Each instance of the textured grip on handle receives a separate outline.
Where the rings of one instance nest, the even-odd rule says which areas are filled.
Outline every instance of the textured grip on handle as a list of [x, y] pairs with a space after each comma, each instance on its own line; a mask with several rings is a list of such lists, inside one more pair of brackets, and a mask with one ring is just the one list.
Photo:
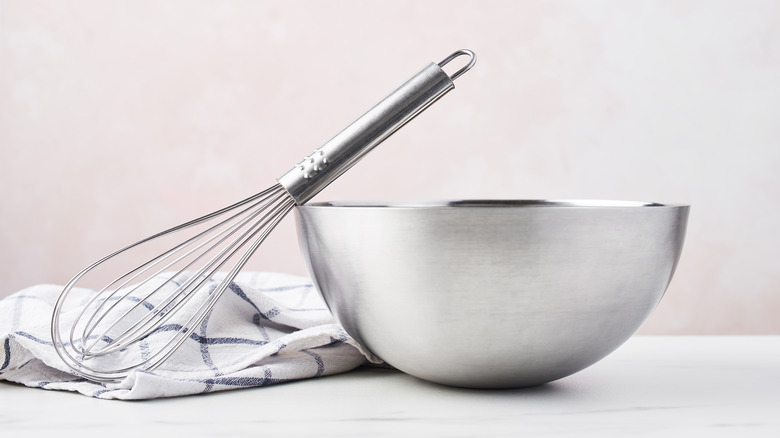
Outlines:
[[452, 80], [439, 65], [432, 63], [417, 74], [350, 125], [278, 179], [279, 183], [286, 189], [298, 205], [304, 204], [351, 167], [367, 153], [454, 87]]

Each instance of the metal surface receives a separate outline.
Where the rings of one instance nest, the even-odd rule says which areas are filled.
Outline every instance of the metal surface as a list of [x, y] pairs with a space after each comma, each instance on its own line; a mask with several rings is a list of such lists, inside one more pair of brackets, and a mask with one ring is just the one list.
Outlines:
[[[123, 379], [134, 369], [152, 370], [161, 365], [189, 338], [193, 337], [233, 279], [273, 229], [295, 205], [305, 202], [352, 166], [370, 150], [454, 87], [451, 79], [440, 67], [462, 55], [470, 56], [470, 62], [452, 76], [458, 76], [471, 68], [475, 60], [473, 52], [462, 50], [452, 54], [439, 64], [431, 64], [383, 100], [371, 110], [282, 177], [276, 185], [258, 194], [215, 212], [154, 235], [106, 256], [77, 274], [65, 287], [55, 305], [51, 325], [52, 341], [59, 356], [75, 374], [94, 381], [114, 381]], [[86, 297], [79, 285], [88, 284], [86, 278], [99, 272], [114, 281], [105, 280], [106, 286]], [[140, 348], [138, 358], [127, 361], [133, 347]], [[177, 240], [164, 244], [175, 233]], [[62, 318], [67, 309], [70, 317]]]
[[[325, 144], [316, 150], [277, 180], [286, 189], [299, 205], [304, 203], [350, 168], [367, 153], [435, 102], [454, 87], [452, 80], [466, 72], [475, 63], [475, 56], [471, 51], [463, 50], [454, 53], [438, 64], [432, 63], [425, 68]], [[441, 68], [451, 61], [461, 55], [470, 57], [469, 63], [450, 77]]]
[[299, 239], [306, 264], [316, 286], [343, 327], [364, 346], [396, 368], [423, 379], [455, 386], [490, 388], [530, 386], [555, 380], [576, 372], [600, 360], [628, 339], [642, 324], [661, 299], [674, 273], [683, 245], [689, 206], [607, 201], [460, 201], [445, 203], [367, 204], [363, 203], [311, 204], [296, 208]]

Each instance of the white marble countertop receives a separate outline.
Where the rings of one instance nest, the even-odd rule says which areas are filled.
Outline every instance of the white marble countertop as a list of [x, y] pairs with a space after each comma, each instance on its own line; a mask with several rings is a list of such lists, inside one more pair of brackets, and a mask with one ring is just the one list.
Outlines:
[[469, 390], [433, 385], [394, 371], [363, 368], [350, 373], [274, 386], [188, 397], [135, 402], [96, 400], [78, 394], [34, 389], [6, 383], [0, 384], [0, 434], [4, 437], [139, 436], [304, 436], [308, 437], [425, 436], [573, 436], [580, 437], [641, 436], [780, 437], [780, 336], [721, 336], [699, 337], [636, 336], [607, 358], [580, 373], [540, 387], [512, 390]]

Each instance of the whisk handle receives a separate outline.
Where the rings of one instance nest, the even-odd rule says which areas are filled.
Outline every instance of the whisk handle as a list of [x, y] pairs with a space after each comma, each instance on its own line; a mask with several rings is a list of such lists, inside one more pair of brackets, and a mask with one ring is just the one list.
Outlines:
[[[464, 49], [453, 53], [438, 64], [431, 63], [330, 140], [284, 174], [278, 181], [288, 192], [298, 205], [304, 204], [328, 185], [358, 162], [362, 157], [449, 91], [454, 88], [453, 80], [472, 67], [476, 59], [474, 53]], [[451, 76], [444, 72], [442, 67], [460, 55], [470, 56], [470, 62]]]

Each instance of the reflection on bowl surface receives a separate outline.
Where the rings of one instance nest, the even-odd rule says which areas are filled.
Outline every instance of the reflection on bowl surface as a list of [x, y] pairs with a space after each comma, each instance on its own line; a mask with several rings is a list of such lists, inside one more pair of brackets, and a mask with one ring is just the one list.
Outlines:
[[302, 253], [313, 282], [336, 318], [357, 341], [391, 365], [407, 373], [433, 382], [464, 387], [495, 388], [538, 385], [570, 375], [602, 359], [635, 333], [661, 299], [673, 275], [682, 250], [689, 206], [619, 201], [466, 200], [439, 202], [386, 202], [313, 203], [295, 208]]

